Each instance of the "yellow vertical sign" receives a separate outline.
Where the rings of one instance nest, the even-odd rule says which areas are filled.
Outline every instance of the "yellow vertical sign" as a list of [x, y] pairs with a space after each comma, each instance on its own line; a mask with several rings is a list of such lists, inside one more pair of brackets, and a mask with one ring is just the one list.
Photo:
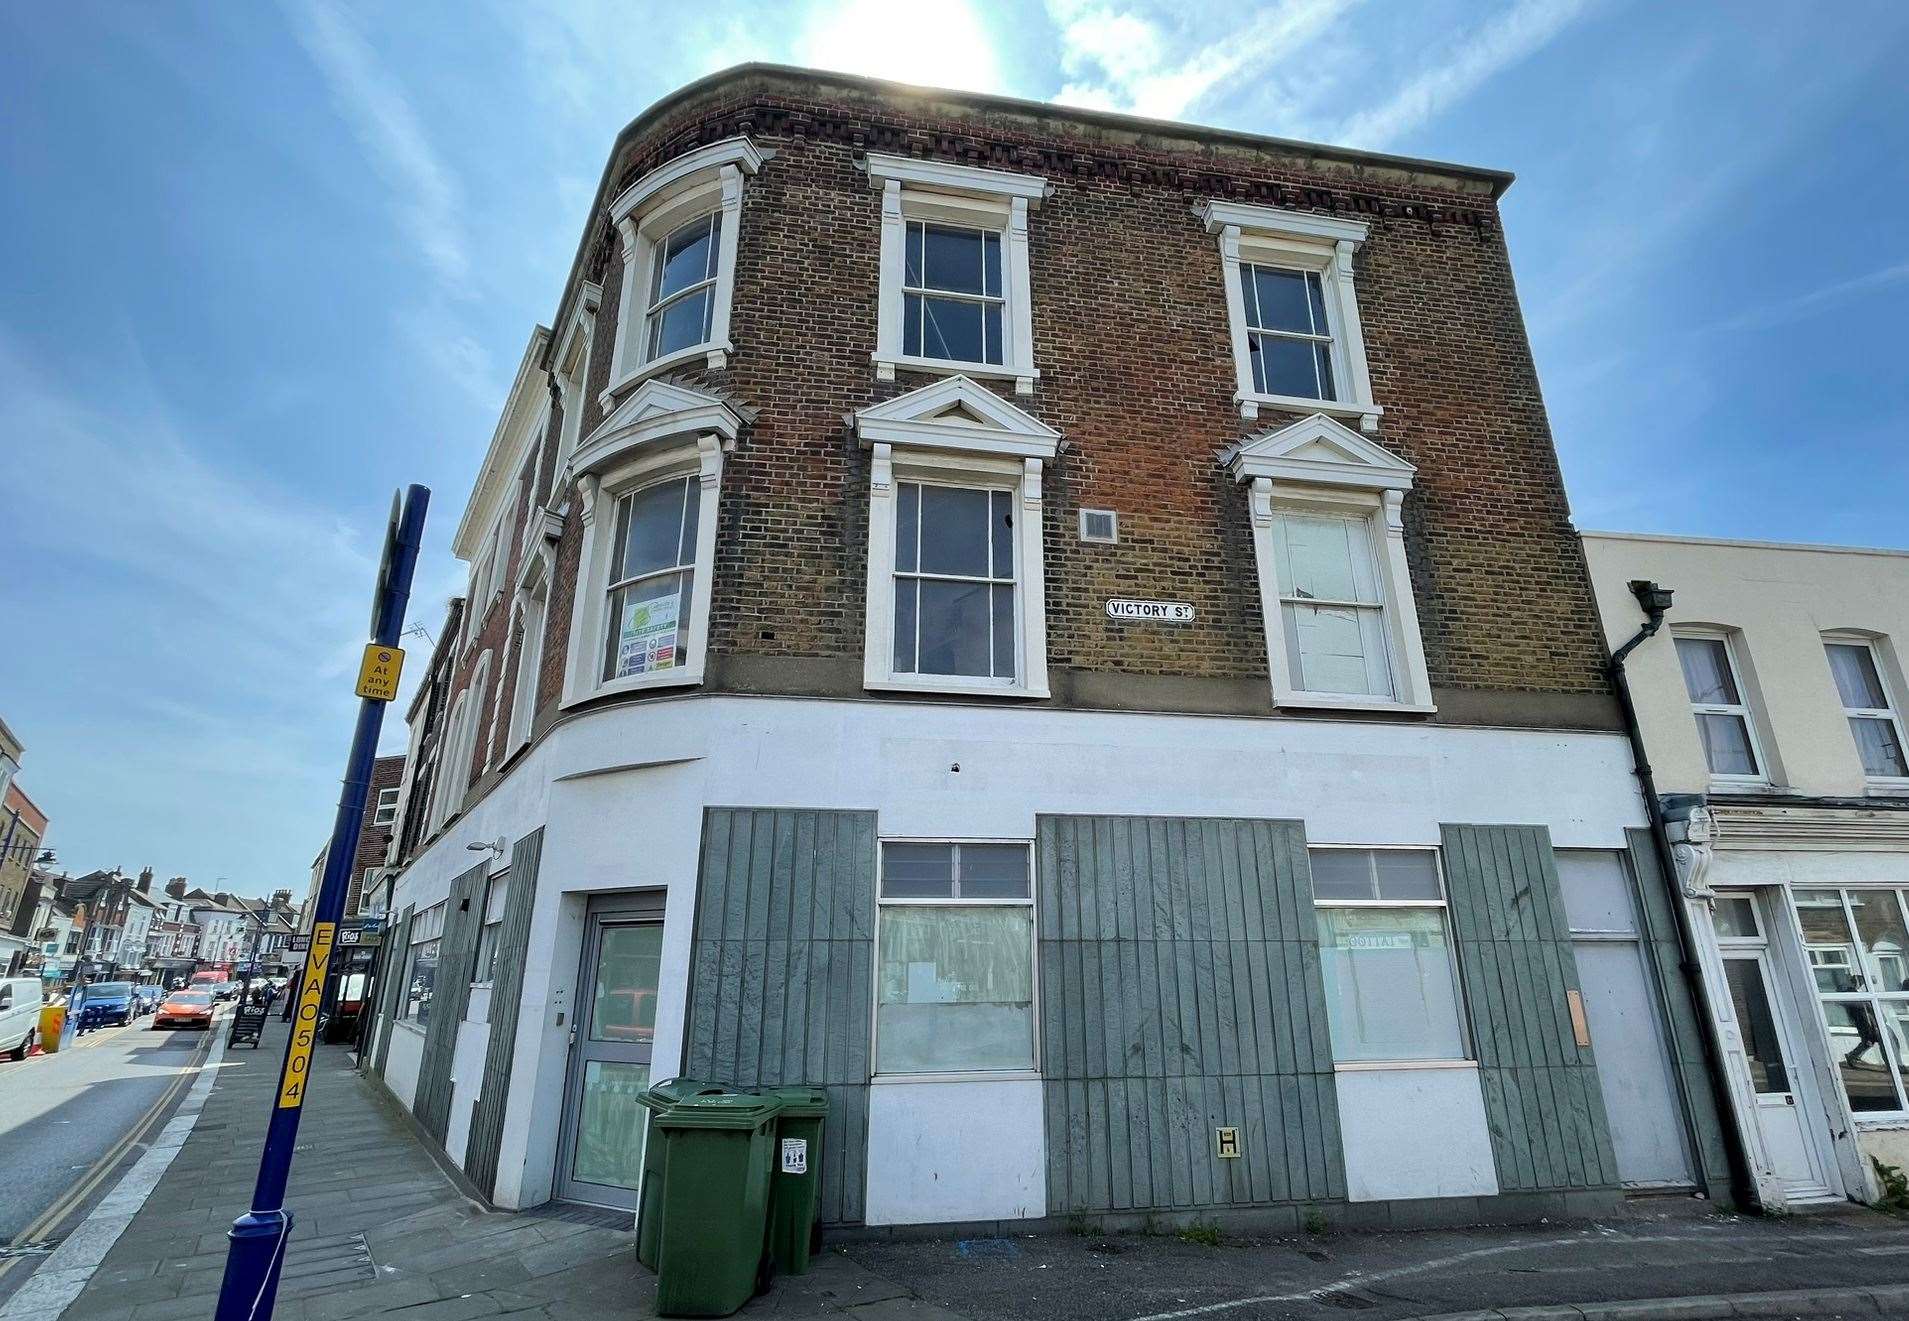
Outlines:
[[286, 1057], [278, 1095], [277, 1108], [291, 1108], [302, 1104], [309, 1078], [323, 989], [336, 928], [336, 923], [315, 923], [307, 958], [300, 980], [291, 1044]]

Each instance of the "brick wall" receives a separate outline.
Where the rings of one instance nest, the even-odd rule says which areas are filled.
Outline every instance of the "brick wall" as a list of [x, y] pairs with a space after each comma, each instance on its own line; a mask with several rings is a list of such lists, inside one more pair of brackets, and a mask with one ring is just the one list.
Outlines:
[[[628, 181], [699, 144], [744, 132], [773, 155], [745, 185], [727, 370], [685, 374], [748, 403], [758, 414], [724, 471], [710, 636], [714, 677], [726, 658], [828, 660], [858, 672], [862, 650], [868, 458], [843, 426], [844, 414], [933, 378], [873, 379], [879, 236], [878, 195], [854, 164], [865, 150], [897, 151], [1047, 175], [1055, 191], [1029, 219], [1037, 389], [1013, 401], [1063, 432], [1068, 445], [1045, 481], [1049, 659], [1059, 701], [1069, 701], [1066, 671], [1212, 681], [1262, 691], [1267, 669], [1245, 496], [1214, 461], [1225, 445], [1290, 420], [1272, 412], [1249, 424], [1238, 416], [1218, 248], [1192, 212], [1203, 199], [1335, 203], [1372, 225], [1355, 267], [1374, 397], [1387, 410], [1377, 440], [1420, 470], [1405, 507], [1407, 541], [1431, 681], [1439, 695], [1469, 694], [1436, 718], [1490, 721], [1511, 695], [1582, 699], [1574, 711], [1602, 710], [1608, 696], [1588, 582], [1568, 512], [1489, 180], [1200, 136], [1120, 133], [1056, 110], [915, 99], [902, 104], [870, 86], [756, 70], [697, 90], [623, 140], [581, 245], [576, 274], [602, 285], [581, 433], [600, 422], [619, 310], [621, 264], [602, 211]], [[540, 728], [561, 693], [581, 527], [573, 508], [557, 547], [538, 700]], [[492, 605], [460, 662], [459, 684], [485, 649], [494, 653], [472, 777], [486, 762], [497, 685], [514, 683], [506, 606]], [[1107, 621], [1100, 602], [1114, 594], [1192, 600], [1199, 621], [1172, 629]], [[1119, 546], [1080, 544], [1075, 513], [1083, 505], [1120, 511]], [[546, 472], [562, 419], [552, 415]]]

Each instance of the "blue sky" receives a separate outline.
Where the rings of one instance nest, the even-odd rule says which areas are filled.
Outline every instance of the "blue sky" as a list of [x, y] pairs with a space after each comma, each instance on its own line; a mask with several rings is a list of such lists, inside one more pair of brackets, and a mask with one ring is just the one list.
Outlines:
[[20, 782], [52, 817], [51, 841], [68, 867], [145, 866], [251, 892], [302, 886], [329, 825], [351, 714], [350, 681], [389, 492], [420, 480], [438, 495], [412, 617], [433, 631], [464, 577], [448, 541], [532, 324], [551, 316], [613, 133], [650, 102], [689, 79], [746, 59], [771, 59], [1508, 168], [1520, 175], [1504, 206], [1519, 285], [1579, 526], [1901, 546], [1909, 491], [1909, 375], [1901, 361], [1909, 296], [1909, 5], [1844, 0], [1833, 7], [1563, 0], [1298, 0], [1268, 6], [1088, 1], [697, 5], [559, 3], [357, 4], [292, 0], [281, 5], [85, 3], [0, 8], [0, 614], [0, 713], [29, 745]]

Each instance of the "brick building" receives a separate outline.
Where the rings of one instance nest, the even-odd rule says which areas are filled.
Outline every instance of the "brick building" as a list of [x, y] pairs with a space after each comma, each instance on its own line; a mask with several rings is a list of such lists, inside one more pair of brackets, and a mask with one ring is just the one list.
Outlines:
[[[343, 915], [355, 919], [360, 915], [365, 892], [377, 882], [385, 866], [397, 814], [406, 761], [403, 755], [377, 757], [373, 763], [365, 809], [353, 862]], [[329, 854], [329, 840], [315, 856], [306, 896], [300, 908], [299, 928], [309, 931], [315, 911], [315, 901]]]
[[[1661, 891], [1639, 886], [1631, 852], [1645, 822], [1521, 318], [1497, 206], [1505, 173], [757, 65], [704, 78], [644, 112], [616, 140], [552, 323], [532, 335], [453, 542], [472, 570], [415, 705], [390, 907], [394, 958], [370, 1055], [379, 1074], [480, 1189], [506, 1207], [557, 1199], [633, 1206], [645, 1082], [677, 1074], [828, 1087], [823, 1218], [877, 1224], [1216, 1215], [1270, 1223], [1535, 1215], [1607, 1204], [1632, 1185], [1720, 1188], [1716, 1111], [1695, 1058], [1650, 1009], [1686, 994], [1666, 962]], [[1578, 960], [1594, 938], [1624, 957]]]

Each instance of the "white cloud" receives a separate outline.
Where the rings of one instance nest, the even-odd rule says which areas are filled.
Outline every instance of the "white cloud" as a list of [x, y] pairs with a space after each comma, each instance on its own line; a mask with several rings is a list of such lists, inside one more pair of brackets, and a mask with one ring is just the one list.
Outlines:
[[1896, 263], [1807, 292], [1750, 309], [1702, 327], [1698, 333], [1724, 333], [1765, 329], [1811, 316], [1848, 298], [1909, 281], [1909, 261]]
[[404, 226], [447, 292], [463, 294], [470, 267], [461, 216], [460, 192], [453, 173], [441, 160], [401, 84], [390, 74], [347, 12], [328, 0], [298, 0], [290, 6], [296, 36], [325, 78], [335, 104], [394, 193]]
[[1587, 0], [1521, 0], [1441, 53], [1386, 101], [1352, 115], [1333, 135], [1334, 141], [1370, 149], [1381, 148], [1413, 132], [1471, 94], [1502, 71], [1525, 59], [1546, 45], [1582, 14]]
[[901, 11], [887, 0], [845, 0], [841, 3], [813, 6], [792, 47], [793, 63], [906, 83], [984, 93], [1003, 92], [1004, 80], [996, 53], [997, 39], [969, 0], [917, 0], [906, 8], [907, 21], [897, 21]]
[[[1356, 0], [1293, 0], [1249, 11], [1238, 25], [1216, 33], [1192, 33], [1181, 10], [1162, 10], [1155, 16], [1109, 0], [1048, 0], [1048, 13], [1061, 39], [1060, 66], [1065, 83], [1055, 99], [1063, 103], [1167, 119], [1184, 118], [1208, 97], [1236, 89], [1250, 70], [1261, 83], [1260, 92], [1277, 90], [1264, 67], [1276, 55], [1289, 62], [1333, 31], [1333, 25]], [[1276, 97], [1289, 112], [1296, 109], [1297, 96]], [[1291, 130], [1277, 125], [1267, 131], [1285, 133]]]

